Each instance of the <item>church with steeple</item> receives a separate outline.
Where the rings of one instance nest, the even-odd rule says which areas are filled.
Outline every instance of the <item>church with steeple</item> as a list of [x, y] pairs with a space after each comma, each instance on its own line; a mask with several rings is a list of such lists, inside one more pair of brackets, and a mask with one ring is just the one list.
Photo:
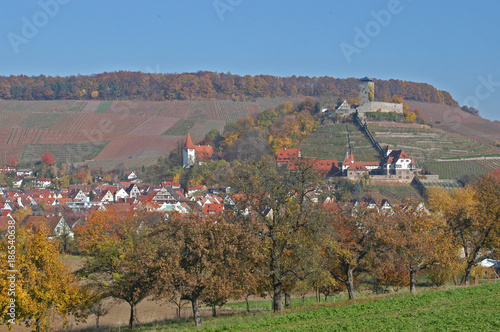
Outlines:
[[212, 146], [208, 145], [197, 145], [193, 144], [190, 134], [188, 133], [185, 144], [183, 148], [183, 168], [190, 168], [197, 164], [201, 164], [203, 162], [210, 160], [214, 157], [214, 151]]

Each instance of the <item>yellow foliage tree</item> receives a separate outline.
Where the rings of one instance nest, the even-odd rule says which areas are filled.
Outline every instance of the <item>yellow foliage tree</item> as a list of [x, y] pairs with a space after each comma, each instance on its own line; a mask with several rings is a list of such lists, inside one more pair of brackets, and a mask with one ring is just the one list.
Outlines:
[[411, 123], [416, 123], [416, 119], [417, 119], [416, 113], [408, 110], [403, 112], [404, 116], [404, 122]]
[[[48, 233], [45, 228], [24, 230], [25, 229], [17, 229], [17, 238], [15, 242], [4, 239], [0, 244], [0, 302], [2, 325], [12, 329], [14, 323], [24, 322], [33, 331], [45, 331], [50, 329], [50, 321], [56, 316], [60, 316], [63, 320], [64, 327], [68, 326], [67, 315], [74, 315], [78, 321], [83, 320], [89, 293], [79, 286], [77, 280], [68, 268], [61, 260], [56, 244], [47, 239]], [[8, 255], [15, 256], [14, 264], [10, 266]], [[9, 307], [12, 302], [15, 307], [15, 316], [11, 317], [13, 312]], [[9, 272], [13, 270], [18, 272]]]
[[16, 223], [20, 224], [23, 221], [26, 216], [32, 215], [32, 210], [30, 206], [26, 206], [17, 210], [12, 215], [13, 218], [15, 219]]
[[478, 181], [462, 188], [451, 191], [440, 188], [432, 188], [428, 190], [428, 200], [432, 209], [444, 218], [452, 235], [455, 245], [460, 247], [464, 257], [465, 273], [463, 281], [468, 286], [472, 270], [482, 259], [486, 258], [497, 250], [500, 243], [500, 184], [492, 175], [480, 177]]

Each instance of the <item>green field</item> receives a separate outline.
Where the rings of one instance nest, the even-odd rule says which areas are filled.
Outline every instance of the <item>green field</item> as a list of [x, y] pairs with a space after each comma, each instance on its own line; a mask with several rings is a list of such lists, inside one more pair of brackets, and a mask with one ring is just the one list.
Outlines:
[[112, 102], [113, 101], [102, 101], [99, 105], [97, 109], [96, 108], [95, 113], [105, 113], [107, 109], [111, 106]]
[[193, 126], [199, 122], [200, 121], [189, 119], [180, 119], [179, 121], [162, 134], [162, 135], [181, 136], [185, 136]]
[[436, 161], [432, 162], [431, 161], [427, 162], [421, 162], [420, 165], [422, 167], [433, 174], [439, 174], [441, 179], [456, 179], [462, 176], [467, 175], [477, 175], [486, 174], [493, 169], [486, 167], [483, 163], [476, 161]]
[[414, 157], [417, 162], [433, 161], [437, 159], [465, 158], [476, 157], [480, 157], [500, 154], [500, 149], [485, 145], [479, 142], [457, 134], [448, 133], [441, 130], [430, 128], [418, 128], [389, 126], [385, 126], [375, 123], [370, 123], [369, 128], [377, 142], [383, 147], [389, 145], [394, 149], [403, 149], [410, 155]]
[[349, 148], [348, 136], [350, 140], [352, 150], [355, 160], [366, 161], [374, 161], [379, 160], [379, 156], [369, 140], [363, 132], [361, 132], [357, 126], [353, 124], [336, 124], [321, 126], [307, 138], [297, 146], [302, 150], [303, 156], [311, 157], [315, 157], [323, 159], [335, 159], [339, 161], [343, 161]]
[[99, 154], [109, 142], [92, 142], [94, 143], [86, 142], [88, 143], [72, 144], [30, 144], [25, 146], [22, 154], [21, 163], [39, 161], [42, 154], [46, 152], [52, 153], [56, 162], [70, 163], [75, 162], [81, 162], [87, 160], [92, 159]]
[[[344, 300], [329, 303], [300, 305], [292, 303], [292, 308], [280, 314], [272, 314], [271, 310], [204, 319], [202, 329], [194, 328], [192, 321], [173, 323], [162, 323], [148, 324], [137, 327], [134, 331], [184, 331], [188, 330], [219, 331], [500, 331], [500, 325], [500, 283], [481, 286], [455, 288], [447, 290], [430, 290], [422, 291], [417, 295], [412, 295], [407, 292], [394, 293], [383, 295], [365, 297], [351, 302]], [[130, 331], [124, 327], [109, 331]]]
[[28, 129], [31, 128], [45, 129], [49, 129], [53, 124], [61, 115], [60, 113], [50, 114], [52, 113], [29, 113], [28, 117], [19, 123], [20, 127]]

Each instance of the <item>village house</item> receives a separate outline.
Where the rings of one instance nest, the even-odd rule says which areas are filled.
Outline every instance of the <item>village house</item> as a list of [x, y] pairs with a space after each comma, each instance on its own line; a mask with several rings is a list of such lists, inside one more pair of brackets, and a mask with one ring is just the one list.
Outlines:
[[33, 183], [34, 186], [40, 188], [45, 188], [49, 187], [52, 183], [50, 179], [48, 178], [38, 178], [34, 180]]
[[281, 148], [278, 152], [277, 156], [277, 160], [276, 162], [279, 167], [285, 166], [289, 166], [295, 164], [295, 162], [301, 158], [301, 150], [297, 148]]
[[327, 176], [343, 176], [352, 181], [359, 181], [362, 179], [368, 179], [374, 182], [387, 182], [410, 183], [413, 181], [415, 174], [418, 170], [414, 159], [407, 154], [404, 150], [393, 150], [389, 145], [384, 151], [384, 157], [378, 161], [359, 161], [355, 160], [354, 155], [347, 152], [344, 161], [340, 163], [333, 159], [319, 159], [308, 157], [301, 157], [301, 153], [300, 149], [280, 149], [277, 156], [276, 162], [278, 166], [285, 166], [289, 169], [295, 169], [298, 160], [302, 160], [311, 163], [313, 167]]
[[196, 194], [198, 193], [205, 192], [207, 191], [207, 187], [204, 185], [189, 185], [186, 191], [186, 197], [191, 197]]
[[16, 168], [7, 166], [3, 167], [0, 168], [0, 173], [8, 173], [15, 172], [16, 170]]
[[25, 177], [25, 176], [29, 177], [33, 176], [33, 170], [29, 168], [21, 168], [16, 171], [16, 176], [19, 177]]
[[132, 184], [131, 183], [127, 189], [125, 189], [125, 190], [129, 197], [132, 198], [136, 198], [141, 196], [141, 192], [138, 187], [137, 184], [133, 183]]
[[27, 228], [32, 227], [45, 227], [50, 234], [49, 239], [59, 238], [65, 236], [67, 236], [72, 239], [74, 237], [74, 233], [71, 228], [66, 222], [63, 216], [51, 216], [47, 217], [41, 216], [27, 216], [21, 223], [21, 225]]

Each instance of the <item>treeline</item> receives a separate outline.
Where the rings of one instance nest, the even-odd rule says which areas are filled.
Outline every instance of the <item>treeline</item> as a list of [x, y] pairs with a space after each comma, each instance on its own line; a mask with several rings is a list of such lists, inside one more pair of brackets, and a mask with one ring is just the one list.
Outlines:
[[[20, 100], [62, 100], [66, 99], [131, 100], [204, 100], [227, 99], [239, 101], [253, 100], [259, 98], [306, 96], [317, 97], [327, 96], [339, 101], [348, 98], [354, 105], [358, 96], [358, 79], [354, 78], [313, 77], [303, 76], [282, 77], [267, 75], [244, 76], [206, 71], [199, 71], [195, 73], [163, 74], [121, 71], [91, 75], [82, 75], [65, 77], [39, 76], [28, 76], [24, 75], [4, 77], [0, 77], [0, 98]], [[376, 80], [375, 99], [382, 101], [391, 101], [394, 95], [399, 95], [408, 100], [439, 103], [454, 106], [459, 105], [448, 92], [439, 90], [428, 84], [394, 80]]]

